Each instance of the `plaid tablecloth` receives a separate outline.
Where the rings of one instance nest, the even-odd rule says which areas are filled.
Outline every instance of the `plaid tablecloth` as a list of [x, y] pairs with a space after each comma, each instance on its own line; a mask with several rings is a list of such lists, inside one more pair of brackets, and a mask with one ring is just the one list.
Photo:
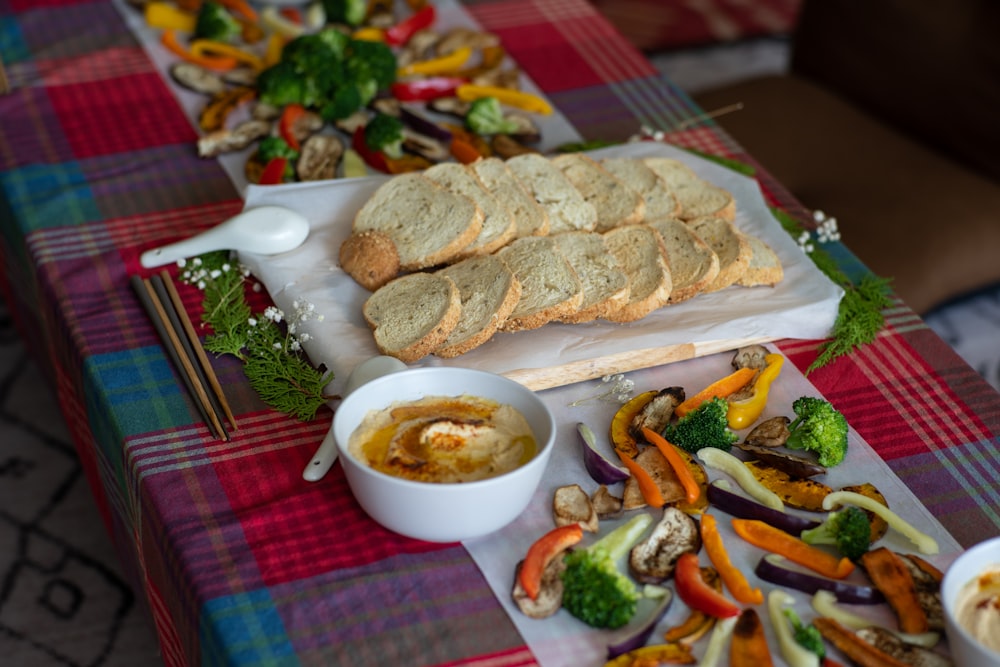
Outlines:
[[[165, 84], [110, 2], [98, 0], [0, 0], [0, 51], [13, 91], [0, 99], [0, 229], [2, 233], [0, 286], [21, 331], [52, 381], [104, 519], [137, 590], [148, 598], [166, 664], [337, 664], [527, 665], [536, 662], [464, 548], [411, 541], [386, 532], [366, 518], [346, 490], [339, 465], [319, 484], [303, 484], [300, 473], [329, 425], [330, 412], [301, 424], [266, 408], [249, 387], [238, 364], [226, 357], [213, 361], [241, 425], [231, 442], [215, 441], [198, 421], [147, 319], [128, 287], [142, 250], [207, 228], [241, 209], [241, 199], [217, 163], [195, 156], [195, 132]], [[886, 311], [889, 326], [873, 344], [809, 377], [963, 546], [999, 533], [1000, 397], [899, 301]], [[668, 142], [754, 162], [710, 122], [675, 133], [671, 128], [700, 111], [583, 0], [482, 0], [466, 5], [478, 23], [499, 35], [509, 52], [585, 138], [623, 141], [643, 126], [665, 131]], [[797, 367], [805, 369], [817, 354], [818, 341], [783, 340], [778, 346]], [[762, 171], [760, 179], [770, 201], [807, 220], [806, 211]], [[856, 273], [864, 269], [844, 246], [833, 249], [845, 271]], [[185, 288], [184, 298], [194, 313], [201, 297]]]

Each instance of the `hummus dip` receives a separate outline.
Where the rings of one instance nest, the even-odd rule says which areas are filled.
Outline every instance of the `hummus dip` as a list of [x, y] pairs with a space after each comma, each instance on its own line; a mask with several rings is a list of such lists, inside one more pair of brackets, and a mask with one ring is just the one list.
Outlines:
[[1000, 566], [994, 566], [979, 574], [976, 578], [968, 582], [959, 592], [955, 602], [956, 622], [980, 643], [992, 650], [1000, 653]]
[[450, 483], [476, 481], [501, 475], [523, 465], [535, 455], [537, 446], [532, 431], [524, 416], [513, 407], [483, 398], [466, 396], [453, 397], [431, 396], [412, 402], [394, 404], [385, 409], [370, 411], [351, 435], [348, 444], [349, 451], [359, 460], [378, 471], [408, 480], [436, 483]]

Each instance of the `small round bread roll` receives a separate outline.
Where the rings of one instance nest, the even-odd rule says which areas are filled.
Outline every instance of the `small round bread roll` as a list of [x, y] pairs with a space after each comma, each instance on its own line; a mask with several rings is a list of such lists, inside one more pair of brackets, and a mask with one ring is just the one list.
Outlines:
[[389, 236], [379, 231], [369, 230], [353, 234], [340, 246], [339, 261], [342, 269], [346, 272], [362, 286], [369, 290], [374, 291], [396, 277], [400, 270], [400, 259], [396, 246]]

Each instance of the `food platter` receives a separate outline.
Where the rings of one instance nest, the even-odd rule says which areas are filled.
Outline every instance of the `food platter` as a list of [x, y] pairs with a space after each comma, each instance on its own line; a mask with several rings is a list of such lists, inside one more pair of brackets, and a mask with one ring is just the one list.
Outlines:
[[[498, 334], [482, 347], [454, 359], [425, 358], [420, 365], [456, 365], [504, 374], [536, 390], [732, 349], [742, 344], [785, 338], [817, 339], [827, 336], [835, 319], [842, 291], [823, 275], [771, 215], [755, 180], [661, 142], [634, 142], [589, 153], [596, 158], [611, 156], [665, 156], [682, 160], [703, 177], [733, 192], [737, 202], [736, 226], [768, 242], [781, 258], [786, 278], [775, 287], [730, 288], [661, 309], [639, 321], [624, 325], [600, 321], [583, 324], [550, 324], [533, 331]], [[305, 324], [312, 339], [304, 344], [313, 362], [324, 364], [337, 374], [330, 389], [335, 392], [354, 365], [377, 353], [372, 336], [360, 313], [369, 292], [355, 283], [337, 264], [339, 246], [350, 232], [353, 216], [386, 177], [271, 187], [250, 186], [245, 206], [278, 205], [294, 209], [311, 221], [310, 237], [300, 249], [281, 255], [268, 257], [241, 254], [241, 258], [279, 306], [291, 313], [293, 300], [308, 300], [325, 319]]]

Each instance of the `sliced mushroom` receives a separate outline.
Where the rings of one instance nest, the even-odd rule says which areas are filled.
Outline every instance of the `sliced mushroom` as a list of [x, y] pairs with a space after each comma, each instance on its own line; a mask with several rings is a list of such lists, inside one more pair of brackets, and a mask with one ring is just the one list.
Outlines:
[[339, 137], [327, 134], [313, 134], [302, 145], [300, 154], [296, 164], [296, 174], [299, 181], [313, 181], [336, 178], [336, 169], [344, 152], [344, 146]]
[[682, 554], [689, 551], [696, 553], [701, 547], [700, 531], [697, 522], [688, 514], [674, 507], [665, 507], [662, 517], [648, 537], [631, 549], [628, 562], [630, 571], [637, 580], [644, 583], [658, 583], [672, 576], [677, 561]]
[[363, 127], [367, 124], [369, 116], [365, 110], [360, 110], [345, 118], [340, 119], [335, 122], [336, 127], [351, 136], [359, 127]]
[[670, 421], [677, 406], [685, 400], [685, 390], [681, 387], [669, 387], [659, 391], [656, 395], [637, 412], [629, 425], [629, 433], [638, 440], [644, 441], [643, 428], [647, 428], [660, 434]]
[[951, 659], [931, 649], [911, 643], [905, 641], [888, 629], [877, 626], [873, 626], [856, 631], [857, 636], [883, 653], [904, 664], [914, 667], [951, 667], [955, 664]]
[[464, 119], [468, 111], [471, 104], [456, 97], [447, 96], [432, 100], [428, 103], [428, 107], [435, 112], [449, 115]]
[[267, 135], [271, 128], [271, 122], [263, 120], [251, 119], [242, 122], [230, 129], [226, 128], [220, 129], [201, 136], [198, 140], [197, 145], [199, 157], [215, 157], [224, 153], [240, 150], [248, 146], [254, 141]]
[[504, 116], [505, 120], [514, 122], [518, 125], [516, 130], [507, 133], [521, 142], [528, 143], [537, 143], [541, 137], [540, 131], [533, 119], [523, 114], [517, 113], [511, 113]]
[[769, 352], [763, 345], [750, 345], [738, 348], [732, 360], [732, 365], [735, 369], [746, 368], [763, 369], [767, 364], [765, 359]]
[[944, 630], [944, 615], [940, 592], [940, 587], [943, 575], [936, 567], [914, 554], [900, 554], [903, 562], [909, 570], [915, 584], [920, 605], [927, 617], [929, 630], [940, 632]]
[[404, 47], [397, 56], [397, 67], [401, 68], [418, 61], [423, 60], [428, 58], [432, 48], [441, 37], [440, 33], [430, 29], [423, 29], [414, 33]]
[[222, 77], [216, 73], [195, 63], [184, 61], [180, 61], [171, 65], [169, 69], [170, 76], [176, 83], [189, 90], [200, 93], [214, 96], [223, 93], [226, 89], [226, 84]]
[[251, 115], [255, 118], [263, 120], [275, 120], [279, 118], [281, 114], [281, 108], [277, 106], [258, 101], [252, 105]]
[[620, 515], [623, 510], [623, 500], [611, 493], [607, 486], [602, 484], [598, 488], [591, 496], [591, 503], [599, 518], [599, 519], [614, 518]]
[[745, 439], [745, 444], [767, 447], [776, 447], [784, 445], [787, 441], [791, 434], [789, 427], [791, 421], [788, 417], [782, 416], [778, 416], [763, 421], [759, 425], [752, 429]]
[[511, 597], [522, 613], [532, 618], [546, 618], [557, 612], [562, 605], [563, 591], [562, 573], [566, 568], [564, 558], [558, 557], [550, 561], [543, 572], [540, 589], [536, 599], [532, 600], [520, 584], [519, 573], [524, 561], [519, 562], [515, 568], [514, 583]]
[[599, 517], [587, 493], [577, 483], [557, 488], [553, 497], [553, 513], [556, 526], [562, 526], [577, 523], [587, 532], [597, 532], [599, 525]]
[[467, 47], [475, 51], [501, 44], [497, 35], [479, 30], [459, 26], [448, 30], [434, 45], [434, 52], [439, 56], [443, 56], [463, 47]]
[[470, 82], [476, 85], [493, 86], [515, 89], [519, 88], [520, 78], [520, 71], [515, 68], [509, 68], [503, 69], [498, 67], [475, 76]]
[[290, 128], [291, 133], [300, 143], [305, 141], [309, 136], [318, 131], [324, 126], [325, 122], [319, 114], [312, 111], [307, 111], [298, 116]]
[[374, 110], [380, 113], [398, 118], [401, 114], [400, 106], [400, 102], [398, 99], [390, 97], [379, 97], [372, 101], [371, 105]]
[[239, 86], [255, 86], [257, 81], [257, 71], [249, 67], [237, 67], [225, 72], [221, 75], [223, 80], [229, 84]]
[[441, 162], [450, 158], [451, 154], [449, 148], [439, 141], [431, 137], [404, 128], [403, 133], [403, 145], [404, 149], [410, 152], [415, 153], [433, 162]]
[[490, 142], [491, 147], [497, 156], [505, 159], [526, 153], [539, 153], [539, 151], [533, 148], [524, 145], [510, 135], [495, 135]]
[[826, 468], [811, 460], [788, 452], [780, 451], [775, 448], [743, 443], [738, 443], [737, 448], [763, 464], [780, 470], [797, 479], [807, 478], [827, 473]]

